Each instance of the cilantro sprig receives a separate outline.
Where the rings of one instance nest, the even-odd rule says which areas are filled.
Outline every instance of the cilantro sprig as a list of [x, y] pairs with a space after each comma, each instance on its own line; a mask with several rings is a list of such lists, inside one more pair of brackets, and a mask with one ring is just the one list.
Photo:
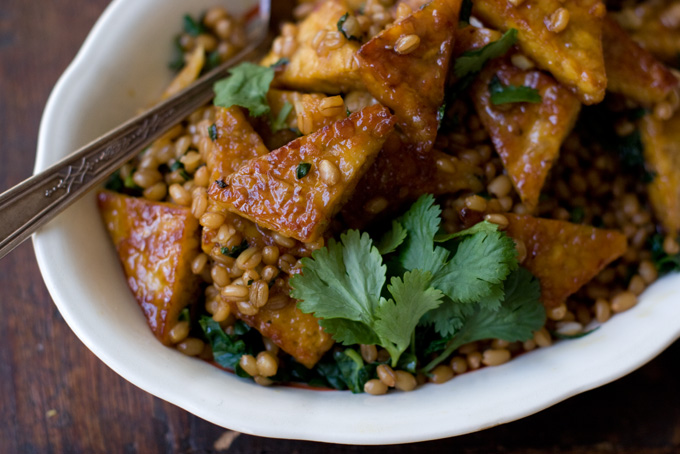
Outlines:
[[[539, 299], [540, 289], [537, 281], [528, 271], [518, 268], [514, 241], [493, 224], [483, 222], [469, 229], [450, 235], [440, 235], [441, 211], [431, 195], [421, 197], [375, 244], [368, 234], [351, 229], [340, 236], [340, 241], [330, 240], [327, 247], [314, 252], [311, 258], [302, 258], [303, 272], [290, 278], [291, 295], [299, 300], [298, 306], [304, 313], [313, 313], [327, 332], [339, 343], [349, 346], [357, 344], [379, 345], [390, 353], [392, 367], [398, 366], [404, 352], [412, 345], [417, 326], [432, 326], [442, 339], [441, 361], [460, 345], [477, 339], [499, 338], [511, 341], [528, 339], [545, 322], [545, 312]], [[425, 367], [429, 370], [436, 365], [433, 361]], [[409, 362], [416, 363], [409, 352]]]
[[648, 242], [652, 257], [652, 261], [660, 275], [662, 276], [672, 272], [680, 272], [680, 253], [671, 255], [667, 254], [664, 250], [663, 245], [665, 237], [661, 233], [657, 233], [652, 236]]
[[367, 233], [351, 230], [340, 236], [340, 242], [330, 240], [327, 248], [314, 251], [312, 259], [302, 258], [304, 272], [291, 278], [292, 296], [300, 300], [298, 306], [303, 312], [310, 313], [321, 319], [319, 323], [339, 342], [345, 345], [364, 344], [377, 344], [387, 349], [391, 357], [393, 366], [397, 365], [400, 356], [410, 344], [412, 334], [421, 316], [438, 305], [443, 295], [440, 291], [430, 287], [430, 273], [420, 270], [405, 273], [402, 277], [393, 277], [387, 287], [389, 299], [382, 296], [387, 269], [378, 250]]

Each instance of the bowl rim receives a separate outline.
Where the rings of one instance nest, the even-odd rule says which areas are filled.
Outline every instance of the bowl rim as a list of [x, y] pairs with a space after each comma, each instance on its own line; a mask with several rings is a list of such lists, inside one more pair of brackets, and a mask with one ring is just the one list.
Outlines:
[[[219, 413], [226, 407], [209, 402], [203, 392], [178, 393], [174, 390], [160, 386], [141, 369], [132, 367], [114, 351], [97, 343], [93, 337], [92, 327], [81, 324], [77, 316], [77, 307], [67, 300], [64, 292], [66, 284], [55, 271], [50, 248], [55, 239], [41, 230], [32, 237], [39, 267], [48, 289], [64, 319], [76, 335], [93, 353], [118, 374], [138, 387], [215, 424], [244, 433], [268, 437], [366, 445], [391, 444], [431, 440], [465, 434], [525, 417], [575, 395], [610, 382], [638, 368], [657, 355], [680, 336], [680, 329], [669, 321], [679, 318], [680, 310], [658, 302], [678, 294], [680, 275], [665, 278], [652, 286], [643, 296], [637, 307], [616, 317], [588, 336], [527, 353], [502, 366], [481, 369], [461, 376], [443, 385], [426, 385], [414, 393], [399, 393], [380, 398], [337, 392], [326, 393], [296, 388], [264, 388], [223, 373], [225, 385], [232, 387], [229, 404], [235, 404], [239, 411], [238, 415]], [[111, 32], [128, 7], [139, 0], [113, 0], [98, 19], [72, 62], [60, 77], [48, 99], [40, 126], [35, 172], [45, 169], [55, 158], [48, 145], [54, 132], [51, 125], [55, 117], [59, 115], [60, 100], [69, 96], [69, 89], [105, 34]], [[457, 402], [466, 402], [464, 393], [459, 388], [476, 389], [480, 386], [498, 384], [498, 373], [506, 373], [516, 381], [517, 369], [527, 368], [536, 374], [530, 385], [519, 386], [509, 401], [499, 396], [499, 402], [479, 409], [455, 407]], [[412, 418], [423, 416], [422, 409], [408, 410], [419, 398], [436, 403], [435, 412], [458, 422], [452, 427], [448, 420], [426, 421], [410, 427], [388, 415], [393, 426], [364, 420], [388, 412]], [[654, 327], [638, 333], [634, 343], [630, 338], [625, 353], [612, 350], [612, 335], [616, 341], [616, 329], [623, 330], [639, 317], [654, 320]], [[570, 370], [553, 358], [587, 347], [597, 349], [599, 344], [607, 346], [610, 357], [589, 357], [584, 366]], [[234, 393], [250, 393], [259, 401], [270, 400], [282, 408], [275, 408], [274, 419], [257, 420], [258, 413], [243, 406], [248, 402]], [[296, 415], [305, 412], [301, 420], [309, 425], [288, 421], [285, 417], [292, 409]], [[201, 366], [192, 363], [189, 367], [210, 376], [214, 375], [204, 367], [215, 368], [205, 364]], [[339, 416], [346, 418], [353, 411], [360, 411], [362, 416], [355, 415], [356, 421], [347, 422], [338, 420]], [[453, 402], [437, 402], [444, 392], [458, 400]], [[338, 416], [325, 411], [328, 404], [337, 405]], [[177, 357], [178, 364], [184, 365], [195, 359]], [[494, 415], [487, 412], [492, 408], [498, 411]], [[163, 0], [146, 0], [151, 3]]]

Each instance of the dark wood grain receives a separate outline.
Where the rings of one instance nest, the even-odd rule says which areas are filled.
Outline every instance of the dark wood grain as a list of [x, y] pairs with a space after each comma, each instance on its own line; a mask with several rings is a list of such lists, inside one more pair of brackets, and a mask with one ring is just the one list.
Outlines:
[[[0, 446], [0, 453], [128, 453], [173, 452], [192, 453], [224, 452], [235, 453], [410, 453], [436, 451], [474, 453], [641, 453], [654, 454], [680, 452], [680, 344], [676, 344], [642, 369], [614, 383], [576, 397], [526, 419], [463, 437], [395, 447], [354, 447], [269, 439], [241, 435], [230, 441], [236, 435], [193, 416], [142, 391], [117, 376], [84, 347], [60, 317], [42, 281], [30, 244], [24, 244], [0, 262]], [[0, 191], [30, 175], [33, 166], [39, 120], [50, 89], [73, 56], [99, 14], [107, 6], [107, 0], [1, 0], [0, 11]]]

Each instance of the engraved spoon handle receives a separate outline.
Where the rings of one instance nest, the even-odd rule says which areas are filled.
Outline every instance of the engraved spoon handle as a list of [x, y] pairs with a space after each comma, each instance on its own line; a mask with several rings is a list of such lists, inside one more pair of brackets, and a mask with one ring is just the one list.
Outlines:
[[[270, 38], [255, 41], [232, 59], [204, 76], [193, 85], [142, 114], [128, 121], [53, 165], [44, 171], [31, 177], [0, 195], [0, 259], [26, 239], [39, 228], [95, 186], [100, 184], [111, 174], [166, 131], [196, 109], [210, 100], [213, 96], [212, 87], [216, 81], [226, 76], [228, 68], [242, 61], [256, 59], [269, 45]], [[266, 20], [263, 33], [266, 34]]]

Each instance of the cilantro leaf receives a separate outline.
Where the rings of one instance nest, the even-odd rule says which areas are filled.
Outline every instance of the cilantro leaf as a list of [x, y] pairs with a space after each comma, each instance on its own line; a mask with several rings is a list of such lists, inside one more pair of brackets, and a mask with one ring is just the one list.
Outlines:
[[511, 28], [498, 40], [488, 44], [480, 49], [466, 52], [456, 59], [454, 66], [454, 74], [460, 80], [469, 74], [480, 72], [488, 60], [502, 56], [514, 45], [517, 40], [517, 29]]
[[214, 105], [222, 107], [229, 107], [237, 105], [248, 109], [251, 116], [256, 117], [270, 113], [270, 106], [268, 105], [266, 96], [275, 73], [274, 69], [257, 65], [249, 62], [244, 62], [230, 69], [230, 76], [215, 83], [214, 88], [215, 96]]
[[286, 101], [279, 112], [276, 118], [271, 118], [271, 128], [272, 132], [277, 132], [284, 129], [288, 128], [286, 121], [293, 108], [293, 106], [290, 102]]
[[478, 223], [467, 229], [457, 232], [450, 234], [443, 235], [439, 234], [435, 236], [434, 241], [437, 242], [447, 242], [454, 239], [472, 235], [482, 232], [494, 232], [498, 231], [498, 225], [485, 220]]
[[319, 325], [323, 327], [326, 332], [330, 334], [335, 341], [347, 346], [358, 344], [372, 345], [380, 343], [380, 339], [369, 326], [361, 322], [339, 318], [323, 319], [319, 320]]
[[406, 239], [400, 248], [399, 259], [401, 266], [406, 270], [420, 269], [436, 273], [448, 258], [448, 251], [440, 247], [434, 248], [434, 238], [439, 229], [441, 209], [434, 202], [434, 197], [429, 194], [420, 197], [404, 215], [401, 219], [401, 223], [408, 233]]
[[438, 307], [443, 296], [441, 292], [430, 286], [430, 273], [419, 270], [404, 273], [403, 278], [393, 277], [387, 289], [393, 298], [388, 300], [382, 298], [376, 312], [375, 331], [382, 340], [382, 344], [388, 351], [393, 359], [393, 366], [397, 366], [394, 358], [398, 359], [410, 344], [412, 335], [421, 317], [429, 311]]
[[[461, 311], [473, 311], [475, 306], [466, 304], [455, 304], [450, 298], [445, 297], [442, 303], [438, 308], [427, 313], [421, 319], [420, 324], [424, 326], [432, 325], [437, 333], [445, 338], [449, 338], [455, 334], [463, 325], [465, 316]], [[446, 339], [444, 343], [445, 344], [449, 341]]]
[[542, 98], [537, 89], [525, 86], [504, 85], [497, 76], [494, 76], [489, 84], [490, 100], [493, 105], [497, 105], [522, 102], [537, 103], [542, 102]]
[[[408, 234], [403, 244], [399, 248], [399, 265], [405, 270], [419, 269], [432, 272], [432, 285], [445, 293], [452, 301], [465, 303], [482, 301], [492, 307], [497, 307], [503, 296], [502, 281], [517, 267], [516, 252], [513, 240], [503, 233], [498, 232], [498, 227], [488, 222], [479, 223], [471, 228], [451, 235], [437, 235], [439, 228], [441, 211], [430, 194], [419, 198], [400, 220]], [[435, 241], [445, 242], [444, 247], [435, 246]]]
[[544, 325], [546, 317], [545, 310], [540, 300], [540, 285], [537, 279], [527, 270], [523, 268], [518, 268], [507, 279], [504, 283], [505, 298], [497, 309], [491, 309], [481, 304], [469, 305], [460, 304], [450, 311], [456, 315], [454, 322], [460, 325], [448, 342], [445, 350], [436, 358], [427, 365], [423, 370], [429, 372], [462, 345], [479, 340], [498, 338], [510, 342], [527, 340], [533, 336], [533, 332], [539, 329]]
[[[465, 328], [467, 337], [476, 340], [496, 338], [511, 342], [527, 340], [533, 336], [533, 332], [541, 328], [545, 322], [546, 316], [544, 307], [540, 301], [540, 283], [526, 268], [519, 268], [504, 282], [505, 299], [498, 311], [492, 313], [482, 307], [475, 317], [467, 320]], [[464, 343], [473, 342], [467, 339]], [[474, 327], [474, 337], [472, 333]]]
[[355, 230], [350, 230], [341, 236], [341, 242], [330, 239], [327, 247], [313, 252], [312, 258], [302, 258], [303, 273], [291, 277], [292, 297], [301, 300], [297, 305], [303, 312], [315, 314], [317, 318], [329, 319], [340, 318], [361, 322], [370, 326], [374, 318], [374, 310], [386, 279], [386, 267], [382, 263], [382, 258], [367, 233], [361, 234]]
[[397, 221], [392, 221], [392, 228], [385, 233], [376, 244], [376, 246], [381, 255], [385, 255], [395, 251], [404, 241], [407, 235], [407, 232], [401, 224]]
[[454, 301], [466, 303], [478, 301], [489, 296], [495, 288], [497, 297], [488, 301], [489, 303], [493, 301], [498, 302], [498, 297], [502, 297], [502, 290], [494, 286], [503, 282], [510, 272], [517, 268], [516, 250], [513, 240], [502, 232], [478, 232], [464, 238], [458, 245], [455, 255], [433, 276], [432, 285], [441, 290]]

